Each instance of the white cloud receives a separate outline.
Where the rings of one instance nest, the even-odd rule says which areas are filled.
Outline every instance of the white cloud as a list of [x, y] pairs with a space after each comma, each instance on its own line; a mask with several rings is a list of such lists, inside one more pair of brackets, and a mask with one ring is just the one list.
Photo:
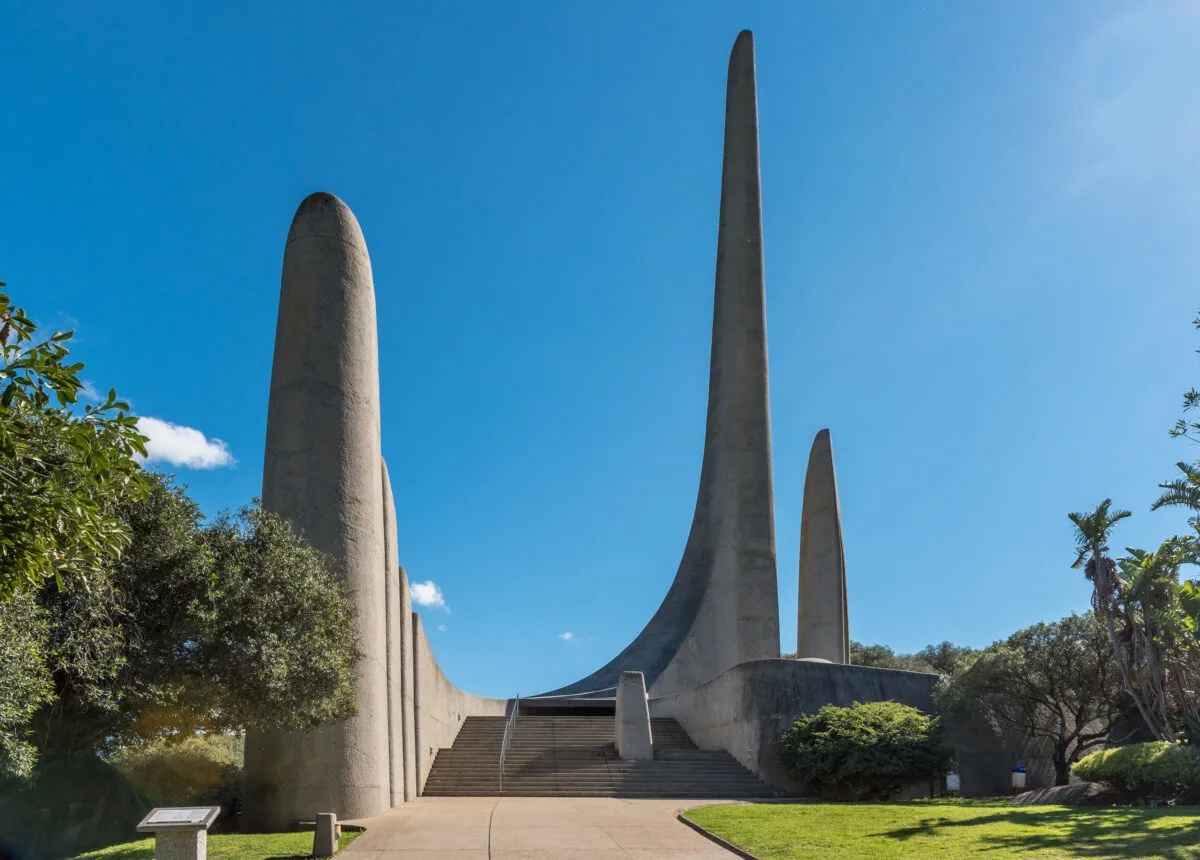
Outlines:
[[441, 632], [446, 632], [447, 628], [448, 627], [444, 624], [438, 624], [437, 626], [437, 630]]
[[150, 417], [140, 417], [138, 421], [138, 430], [148, 438], [146, 460], [150, 462], [166, 462], [176, 466], [194, 469], [212, 469], [231, 466], [236, 463], [226, 443], [219, 439], [208, 439], [201, 431]]
[[433, 608], [439, 608], [449, 612], [449, 608], [446, 604], [442, 590], [431, 580], [421, 583], [410, 583], [410, 592], [412, 601], [418, 605]]
[[82, 386], [79, 393], [86, 399], [98, 402], [104, 399], [102, 395], [91, 381], [86, 380], [82, 380]]
[[1200, 93], [1192, 83], [1200, 72], [1200, 55], [1194, 49], [1200, 34], [1200, 5], [1192, 0], [1174, 0], [1156, 3], [1127, 4], [1088, 35], [1082, 43], [1075, 62], [1074, 110], [1068, 114], [1074, 173], [1069, 175], [1068, 194], [1074, 195], [1111, 181], [1139, 185], [1166, 180], [1172, 188], [1197, 179], [1195, 152], [1200, 140]]
[[576, 641], [576, 637], [574, 633], [570, 632], [563, 632], [565, 633], [558, 634], [558, 638], [568, 642]]

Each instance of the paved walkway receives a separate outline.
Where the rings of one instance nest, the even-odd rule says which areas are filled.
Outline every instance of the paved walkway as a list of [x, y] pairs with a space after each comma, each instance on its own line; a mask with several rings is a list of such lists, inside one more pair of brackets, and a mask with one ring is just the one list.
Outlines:
[[423, 797], [363, 823], [369, 828], [342, 852], [343, 860], [501, 860], [565, 858], [642, 858], [646, 860], [730, 860], [731, 854], [676, 820], [679, 811], [707, 803], [694, 800], [630, 800], [615, 798], [567, 798]]

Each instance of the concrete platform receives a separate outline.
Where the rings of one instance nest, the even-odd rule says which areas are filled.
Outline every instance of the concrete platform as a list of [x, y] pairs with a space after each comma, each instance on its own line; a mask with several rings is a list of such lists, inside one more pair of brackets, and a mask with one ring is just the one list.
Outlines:
[[637, 858], [641, 860], [727, 860], [733, 855], [679, 822], [676, 817], [682, 810], [721, 801], [597, 798], [422, 797], [378, 817], [357, 822], [369, 829], [342, 852], [345, 860], [497, 860], [568, 858]]

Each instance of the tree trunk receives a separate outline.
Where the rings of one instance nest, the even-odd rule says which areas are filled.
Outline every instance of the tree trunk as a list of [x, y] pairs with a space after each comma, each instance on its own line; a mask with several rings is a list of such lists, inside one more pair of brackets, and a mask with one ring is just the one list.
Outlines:
[[1055, 786], [1069, 785], [1070, 781], [1070, 764], [1065, 757], [1056, 754], [1053, 761], [1055, 770]]

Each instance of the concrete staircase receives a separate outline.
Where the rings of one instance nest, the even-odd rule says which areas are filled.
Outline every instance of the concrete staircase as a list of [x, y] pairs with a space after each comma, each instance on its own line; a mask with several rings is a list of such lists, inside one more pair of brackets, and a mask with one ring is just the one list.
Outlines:
[[[724, 751], [700, 751], [674, 719], [652, 719], [655, 760], [625, 761], [618, 758], [614, 744], [614, 717], [610, 716], [520, 716], [516, 721], [505, 759], [503, 793], [507, 796], [563, 796], [721, 798], [775, 797], [779, 795]], [[500, 794], [498, 763], [507, 717], [467, 717], [452, 747], [437, 752], [423, 794], [434, 796], [492, 796]]]

